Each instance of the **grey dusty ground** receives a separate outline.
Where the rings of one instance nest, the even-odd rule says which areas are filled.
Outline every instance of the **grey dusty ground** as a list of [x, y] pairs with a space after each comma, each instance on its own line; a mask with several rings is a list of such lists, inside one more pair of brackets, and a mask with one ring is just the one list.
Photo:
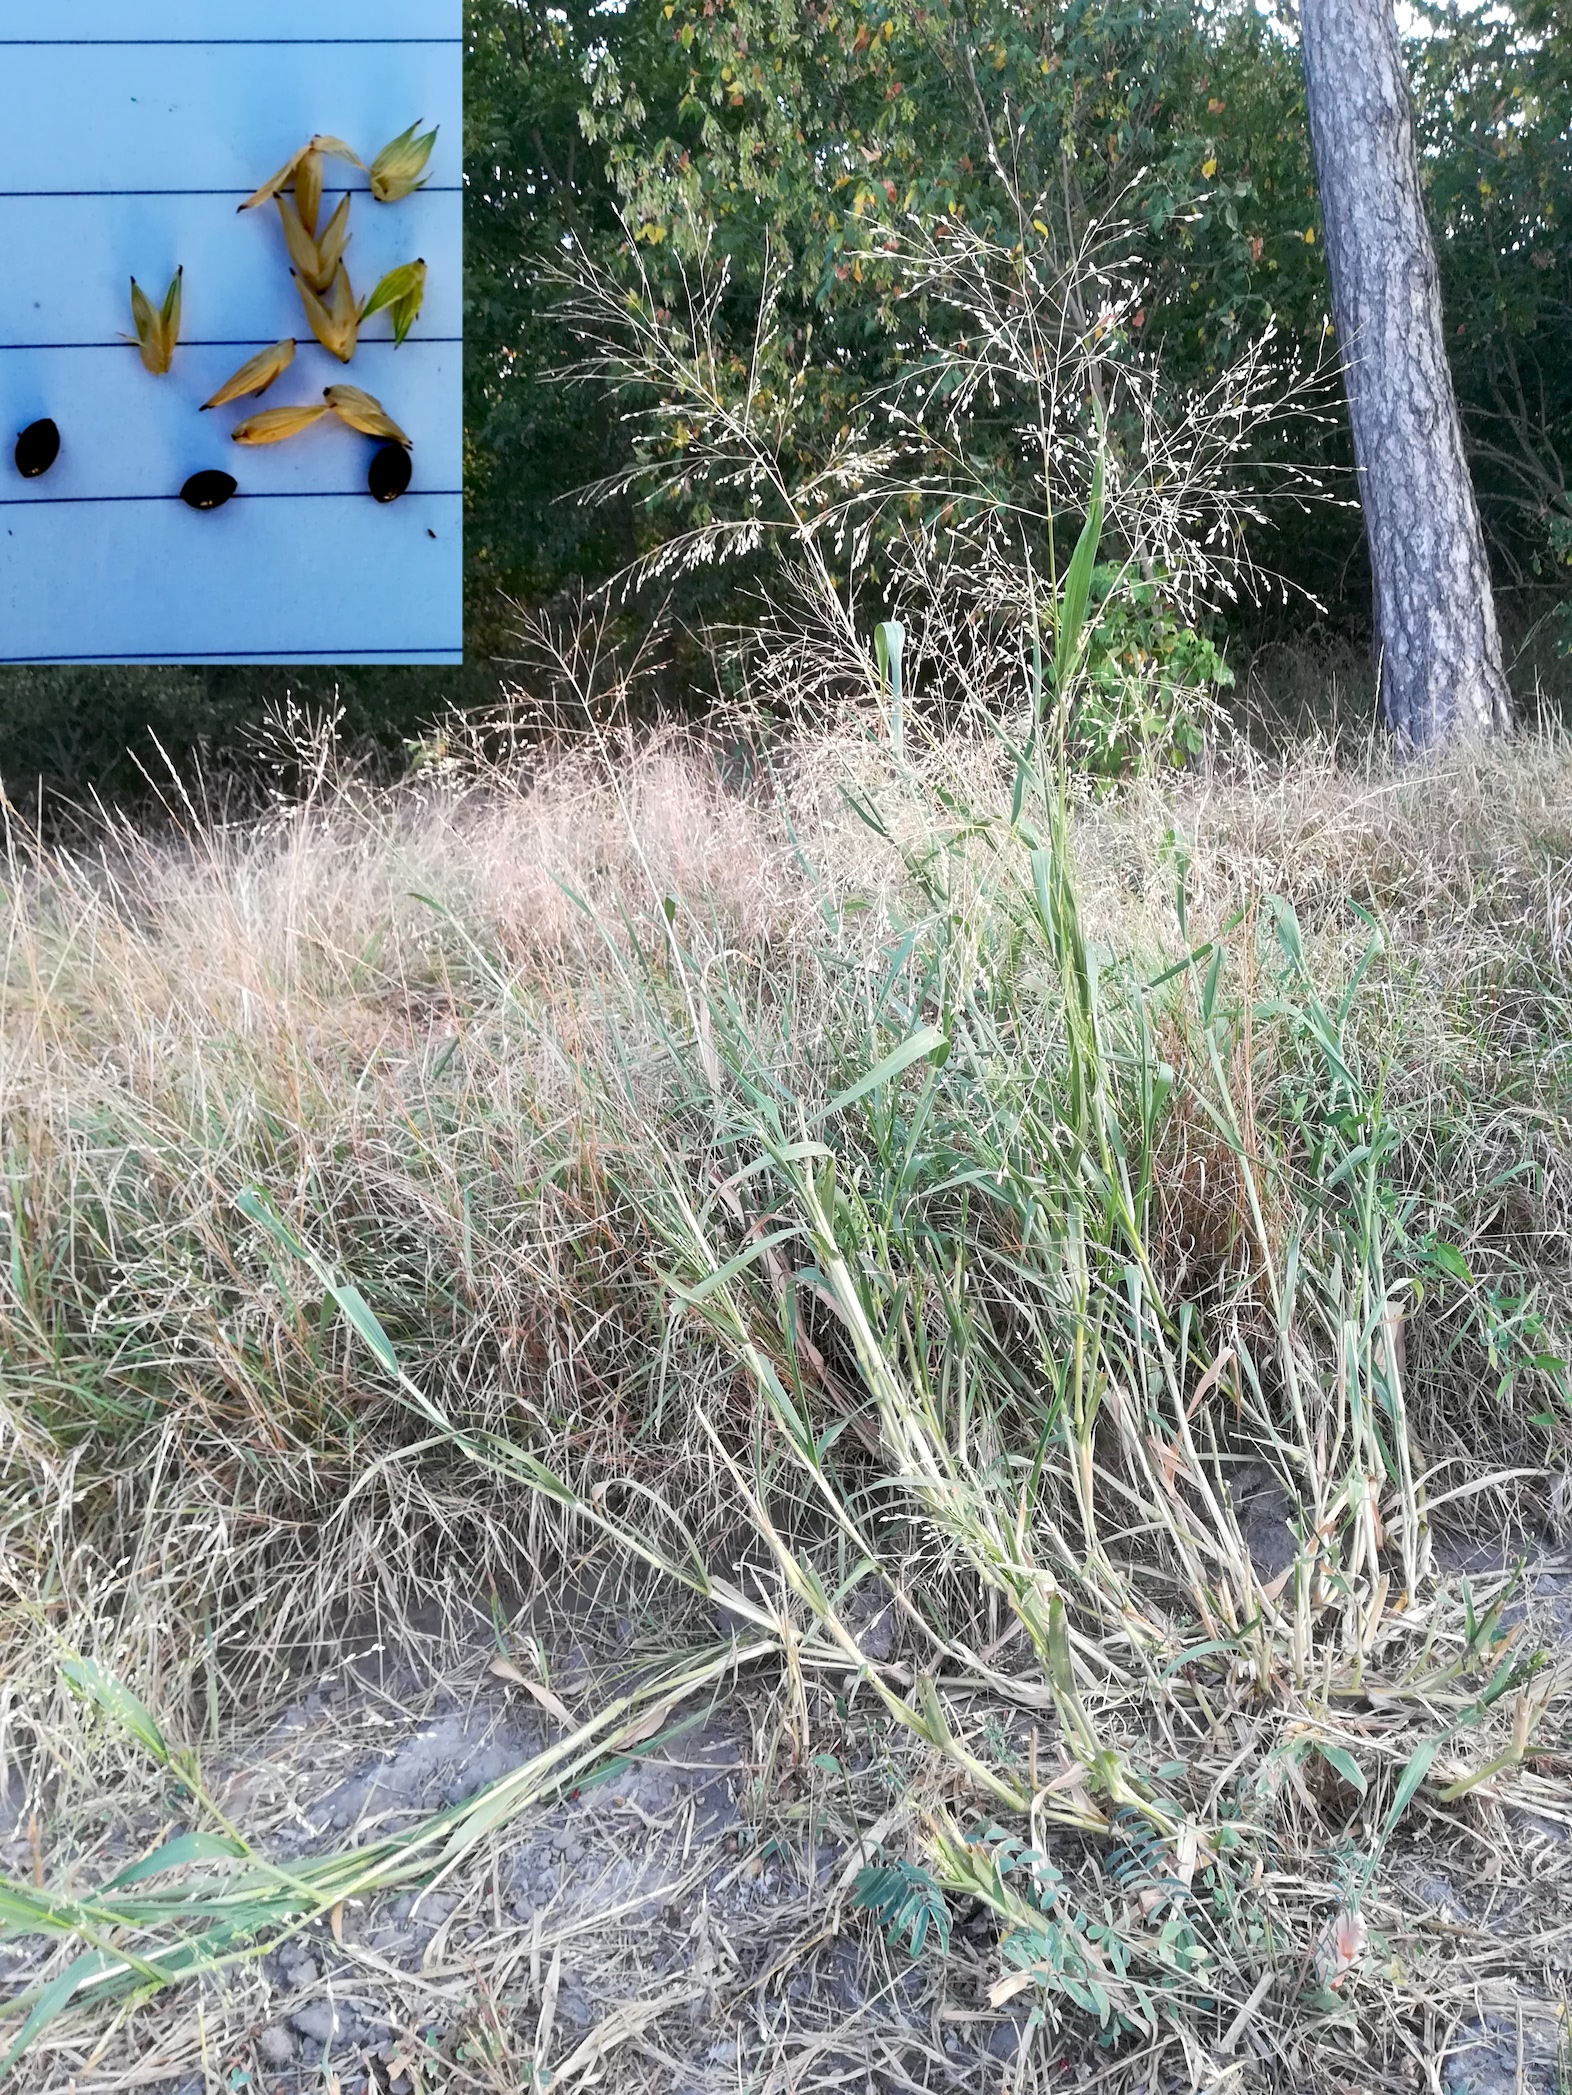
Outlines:
[[[960, 1912], [950, 1957], [913, 1960], [886, 1945], [848, 1898], [863, 1850], [845, 1841], [834, 1756], [787, 1751], [778, 1692], [741, 1678], [722, 1700], [688, 1707], [681, 1735], [639, 1752], [611, 1778], [509, 1824], [484, 1859], [428, 1889], [349, 1904], [329, 1926], [298, 1936], [219, 1985], [163, 1997], [101, 2043], [78, 2033], [30, 2056], [14, 2082], [17, 2095], [84, 2095], [133, 2087], [175, 2095], [432, 2095], [601, 2085], [685, 2095], [795, 2095], [795, 2091], [1042, 2090], [1106, 2086], [1111, 2061], [1086, 2036], [1032, 2031], [1026, 1997], [997, 2012], [987, 2002], [999, 1967], [992, 1923]], [[498, 1667], [487, 1614], [445, 1674], [374, 1648], [305, 1683], [260, 1738], [207, 1771], [223, 1808], [277, 1861], [360, 1842], [421, 1820], [493, 1782], [557, 1737], [560, 1721]], [[1572, 1970], [1572, 1815], [1563, 1781], [1544, 1778], [1541, 1808], [1482, 1809], [1465, 1843], [1440, 1821], [1416, 1824], [1403, 1864], [1404, 1911], [1386, 1922], [1415, 1970], [1439, 1952], [1454, 1977], [1435, 2007], [1412, 2079], [1348, 2079], [1349, 2095], [1408, 2086], [1442, 2095], [1567, 2095], [1566, 1987]], [[0, 1863], [25, 1873], [70, 1837], [77, 1880], [91, 1885], [167, 1836], [170, 1818], [144, 1806], [87, 1834], [9, 1816]], [[629, 1623], [607, 1620], [594, 1667], [581, 1646], [597, 1639], [574, 1595], [554, 1665], [540, 1665], [575, 1720], [593, 1707]], [[1542, 1550], [1523, 1586], [1524, 1632], [1563, 1656], [1572, 1640], [1572, 1567]], [[1158, 2047], [1142, 2092], [1275, 2090], [1271, 2061], [1246, 2046], [1223, 2080]], [[1245, 1509], [1252, 1552], [1270, 1568], [1286, 1511], [1262, 1481]], [[1502, 1548], [1454, 1541], [1451, 1561], [1499, 1585]], [[0, 1988], [24, 1982], [37, 1946], [0, 1949]], [[863, 1628], [885, 1651], [896, 1639], [874, 1610]], [[893, 1834], [910, 1819], [889, 1776]]]
[[[254, 2095], [476, 2087], [503, 2090], [590, 2080], [614, 2067], [620, 2085], [706, 2091], [765, 2084], [858, 2085], [992, 2087], [991, 2073], [1020, 2047], [1019, 2023], [987, 2009], [980, 1954], [974, 1989], [891, 1955], [845, 1900], [862, 1855], [833, 1838], [762, 1839], [756, 1810], [762, 1769], [743, 1697], [689, 1711], [689, 1727], [615, 1776], [506, 1829], [487, 1864], [429, 1889], [349, 1906], [338, 1926], [294, 1938], [212, 1997], [201, 2028], [190, 1996], [144, 2009], [136, 2019], [132, 2079], [123, 2056], [96, 2078], [83, 2049], [29, 2060], [17, 2085], [29, 2095], [133, 2084], [172, 2095], [246, 2089]], [[528, 1758], [557, 1734], [552, 1720], [475, 1658], [465, 1681], [426, 1692], [405, 1669], [344, 1665], [317, 1680], [252, 1749], [210, 1774], [222, 1806], [278, 1860], [373, 1838], [459, 1802]], [[81, 1862], [97, 1878], [156, 1842], [164, 1828], [147, 1818], [118, 1827]], [[31, 1844], [18, 1824], [0, 1860], [25, 1867]], [[0, 1978], [22, 1979], [34, 1946], [19, 1944]]]

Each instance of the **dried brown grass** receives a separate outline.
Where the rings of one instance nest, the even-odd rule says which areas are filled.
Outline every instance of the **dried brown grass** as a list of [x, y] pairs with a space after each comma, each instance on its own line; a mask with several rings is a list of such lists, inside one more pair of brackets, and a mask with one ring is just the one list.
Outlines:
[[[439, 1652], [477, 1601], [550, 1587], [586, 1547], [576, 1526], [428, 1447], [308, 1286], [237, 1220], [236, 1193], [259, 1182], [330, 1260], [367, 1286], [409, 1369], [455, 1419], [519, 1438], [584, 1485], [627, 1473], [676, 1499], [717, 1552], [747, 1519], [734, 1480], [690, 1426], [696, 1404], [743, 1424], [749, 1403], [725, 1358], [695, 1331], [669, 1329], [637, 1179], [596, 1102], [679, 1139], [683, 1106], [658, 1005], [626, 993], [630, 967], [650, 969], [679, 1007], [693, 952], [727, 989], [765, 1064], [811, 1098], [866, 981], [924, 907], [898, 845], [929, 835], [957, 894], [983, 892], [989, 868], [959, 809], [988, 797], [1002, 773], [989, 745], [957, 739], [918, 752], [903, 771], [855, 735], [826, 738], [740, 784], [701, 745], [660, 738], [612, 757], [592, 746], [513, 773], [457, 758], [396, 792], [328, 778], [308, 801], [229, 828], [186, 817], [157, 840], [122, 827], [76, 849], [44, 848], [13, 818], [5, 883], [0, 1078], [8, 1242], [0, 1259], [0, 1769], [61, 1824], [86, 1805], [134, 1815], [149, 1778], [59, 1685], [61, 1651], [93, 1655], [192, 1739], [230, 1745], [356, 1631]], [[1386, 948], [1353, 1017], [1406, 1129], [1398, 1178], [1513, 1319], [1526, 1272], [1549, 1349], [1571, 1325], [1572, 1101], [1565, 1060], [1572, 925], [1572, 748], [1548, 734], [1420, 772], [1321, 746], [1271, 765], [1238, 751], [1206, 773], [1085, 802], [1073, 825], [1083, 914], [1100, 947], [1148, 961], [1173, 950], [1181, 865], [1191, 944], [1290, 899], [1315, 979], [1334, 1000], [1379, 924]], [[1529, 1529], [1547, 1523], [1568, 1427], [1526, 1374], [1504, 1389], [1475, 1321], [1422, 1306], [1407, 1332], [1410, 1413], [1452, 1483], [1500, 1467], [1521, 1473], [1476, 1508]], [[1154, 1252], [1168, 1282], [1200, 1297], [1235, 1285], [1250, 1256], [1238, 1152], [1191, 1112], [1165, 1129]], [[1229, 1089], [1266, 1100], [1292, 1071], [1280, 1040], [1235, 1043]], [[892, 838], [858, 820], [847, 796], [875, 786]], [[1460, 1420], [1458, 1390], [1490, 1377], [1488, 1400]], [[683, 915], [687, 956], [669, 946], [668, 898]]]

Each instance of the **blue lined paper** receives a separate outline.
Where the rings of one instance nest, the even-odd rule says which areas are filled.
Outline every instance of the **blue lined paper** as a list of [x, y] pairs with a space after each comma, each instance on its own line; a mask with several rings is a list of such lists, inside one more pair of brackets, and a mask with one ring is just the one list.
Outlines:
[[[0, 604], [0, 662], [457, 661], [462, 653], [462, 47], [460, 0], [274, 0], [263, 38], [214, 37], [212, 0], [55, 0], [43, 20], [33, 0], [0, 0], [9, 115], [0, 150]], [[361, 173], [327, 162], [328, 212], [345, 186], [354, 193], [349, 270], [361, 298], [385, 271], [419, 254], [430, 266], [427, 306], [408, 341], [395, 350], [386, 316], [373, 317], [348, 368], [314, 343], [293, 284], [275, 208], [237, 215], [236, 206], [316, 130], [346, 136], [367, 159], [416, 118], [441, 128], [427, 188], [395, 207], [375, 204]], [[237, 448], [228, 431], [250, 412], [317, 399], [341, 381], [372, 391], [413, 439], [411, 493], [384, 507], [362, 490], [375, 443], [330, 418], [285, 445]], [[131, 332], [130, 275], [157, 301], [178, 264], [186, 269], [182, 342], [169, 377], [153, 377], [117, 335]], [[295, 364], [264, 397], [202, 415], [199, 406], [248, 355], [287, 334], [299, 343]], [[46, 414], [62, 429], [62, 456], [46, 478], [23, 481], [10, 459], [16, 432]], [[189, 475], [216, 466], [236, 476], [243, 493], [219, 512], [193, 513], [178, 498]]]

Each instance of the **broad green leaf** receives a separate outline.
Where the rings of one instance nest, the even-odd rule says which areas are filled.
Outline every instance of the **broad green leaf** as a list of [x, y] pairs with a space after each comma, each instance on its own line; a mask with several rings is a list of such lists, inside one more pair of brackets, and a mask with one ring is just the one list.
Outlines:
[[1201, 1003], [1203, 1022], [1209, 1025], [1213, 1019], [1227, 949], [1219, 943], [1211, 957], [1204, 982]]
[[1322, 1183], [1324, 1190], [1331, 1190], [1348, 1178], [1372, 1157], [1373, 1152], [1370, 1144], [1359, 1144], [1352, 1149]]
[[344, 1315], [387, 1371], [396, 1375], [401, 1371], [398, 1356], [382, 1325], [358, 1288], [354, 1284], [331, 1282], [330, 1290]]
[[1274, 896], [1270, 900], [1269, 906], [1273, 914], [1278, 938], [1285, 955], [1301, 972], [1305, 965], [1301, 934], [1296, 914], [1290, 904], [1283, 898]]
[[161, 1764], [168, 1765], [172, 1757], [170, 1748], [152, 1715], [132, 1692], [92, 1660], [73, 1656], [62, 1663], [62, 1673], [71, 1689], [85, 1700], [92, 1701], [140, 1743]]
[[849, 1088], [837, 1095], [811, 1118], [816, 1125], [890, 1082], [916, 1062], [933, 1055], [946, 1045], [946, 1036], [940, 1028], [930, 1025], [921, 1028]]
[[280, 1244], [303, 1262], [314, 1266], [316, 1262], [310, 1250], [262, 1195], [253, 1189], [247, 1189], [237, 1196], [236, 1205], [244, 1215], [264, 1228]]
[[194, 1861], [228, 1858], [244, 1858], [249, 1852], [243, 1843], [231, 1837], [199, 1831], [192, 1831], [178, 1836], [166, 1843], [153, 1854], [122, 1871], [101, 1888], [104, 1894], [138, 1883], [163, 1872], [180, 1868]]
[[898, 693], [900, 687], [905, 629], [899, 621], [886, 621], [876, 627], [874, 636], [876, 655], [880, 671]]
[[40, 1992], [16, 2038], [0, 2062], [0, 2079], [4, 2078], [33, 2042], [54, 2020], [66, 2011], [77, 1992], [115, 1968], [112, 1960], [102, 1951], [92, 1950], [79, 1957]]
[[1344, 1748], [1322, 1740], [1316, 1740], [1316, 1749], [1324, 1760], [1361, 1796], [1366, 1795], [1368, 1786], [1366, 1778], [1351, 1754]]
[[1474, 1277], [1468, 1263], [1456, 1246], [1442, 1240], [1432, 1239], [1427, 1248], [1432, 1263], [1451, 1276], [1472, 1286]]
[[1103, 524], [1104, 462], [1100, 452], [1095, 467], [1085, 523], [1065, 576], [1056, 637], [1054, 677], [1056, 691], [1062, 695], [1079, 664], [1090, 586]]
[[782, 1243], [795, 1239], [800, 1233], [796, 1227], [786, 1227], [773, 1232], [753, 1243], [692, 1285], [683, 1284], [668, 1276], [665, 1284], [676, 1297], [690, 1304], [698, 1304], [759, 1261], [769, 1250]]
[[1408, 1762], [1401, 1778], [1385, 1823], [1383, 1839], [1389, 1835], [1421, 1786], [1440, 1747], [1442, 1739], [1438, 1737], [1423, 1741]]
[[1214, 950], [1214, 942], [1207, 941], [1153, 977], [1146, 985], [1148, 991], [1154, 991], [1179, 975], [1199, 965], [1210, 958]]
[[1183, 1668], [1212, 1656], [1237, 1655], [1241, 1642], [1240, 1638], [1211, 1640], [1183, 1650], [1166, 1665], [1158, 1676], [1159, 1680], [1167, 1680]]
[[249, 1189], [237, 1196], [236, 1204], [245, 1216], [262, 1226], [282, 1246], [307, 1266], [387, 1372], [405, 1381], [396, 1352], [374, 1311], [356, 1285], [339, 1281], [321, 1258], [287, 1225], [263, 1195]]

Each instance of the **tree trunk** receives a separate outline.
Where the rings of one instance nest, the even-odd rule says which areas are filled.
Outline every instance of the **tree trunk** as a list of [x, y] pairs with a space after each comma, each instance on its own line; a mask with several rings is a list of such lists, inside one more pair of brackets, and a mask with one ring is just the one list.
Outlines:
[[1455, 735], [1479, 736], [1510, 725], [1510, 709], [1487, 561], [1446, 354], [1436, 258], [1420, 187], [1410, 102], [1392, 0], [1301, 0], [1301, 36], [1313, 151], [1324, 217], [1333, 314], [1341, 351], [1374, 585], [1378, 660], [1385, 716], [1400, 738], [1416, 748], [1441, 747]]

